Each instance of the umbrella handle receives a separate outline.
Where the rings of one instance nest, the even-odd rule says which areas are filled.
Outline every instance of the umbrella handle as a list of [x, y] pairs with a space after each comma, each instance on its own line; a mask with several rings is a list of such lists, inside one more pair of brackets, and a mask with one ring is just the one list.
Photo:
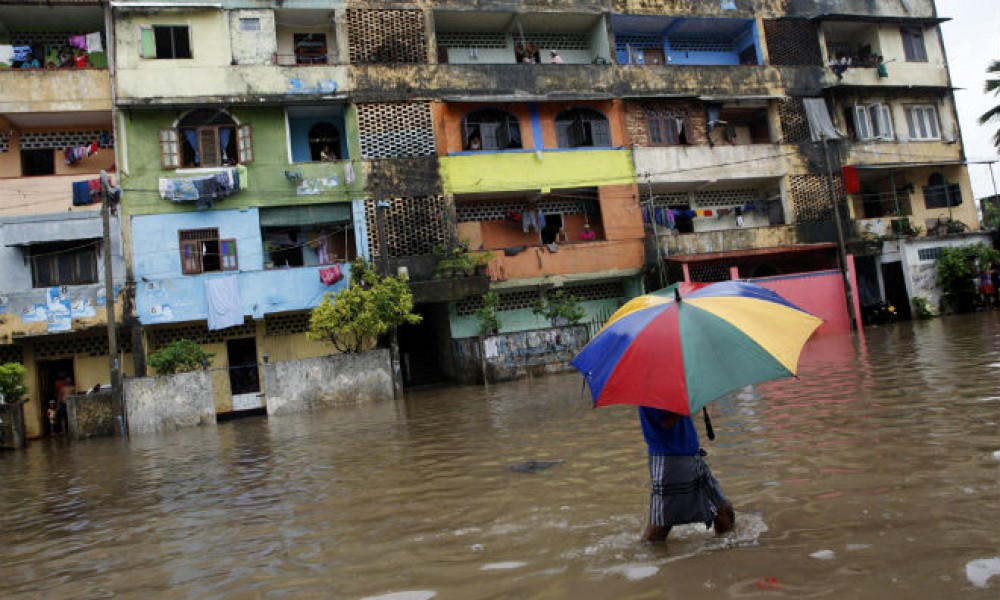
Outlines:
[[715, 438], [714, 428], [713, 427], [709, 415], [707, 411], [707, 407], [703, 407], [703, 413], [707, 436], [709, 440], [714, 440]]

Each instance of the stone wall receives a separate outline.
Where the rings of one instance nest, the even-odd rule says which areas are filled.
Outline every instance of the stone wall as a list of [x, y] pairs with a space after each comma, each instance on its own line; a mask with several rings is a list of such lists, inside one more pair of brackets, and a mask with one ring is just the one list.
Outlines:
[[[490, 382], [512, 380], [528, 376], [565, 371], [571, 369], [568, 363], [590, 339], [590, 331], [587, 325], [573, 325], [546, 329], [518, 332], [486, 337], [480, 347], [479, 337], [454, 340], [454, 353], [458, 379], [464, 382], [482, 383], [484, 378]], [[485, 366], [482, 360], [485, 352]]]
[[76, 439], [84, 439], [92, 437], [109, 437], [121, 435], [121, 426], [119, 417], [121, 416], [121, 404], [112, 392], [102, 392], [96, 394], [78, 395], [70, 396], [68, 400], [68, 418], [71, 438]]
[[287, 362], [266, 364], [262, 368], [268, 416], [305, 412], [332, 406], [392, 400], [394, 392], [389, 350], [380, 348], [360, 354], [344, 354]]
[[216, 425], [216, 415], [211, 374], [208, 370], [174, 375], [125, 379], [124, 390], [129, 430], [130, 434], [146, 433], [199, 425]]

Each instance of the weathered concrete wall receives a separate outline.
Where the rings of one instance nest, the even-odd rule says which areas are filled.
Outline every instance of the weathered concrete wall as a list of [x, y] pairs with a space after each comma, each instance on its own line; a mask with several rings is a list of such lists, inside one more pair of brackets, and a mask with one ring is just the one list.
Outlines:
[[[467, 382], [482, 382], [484, 377], [490, 382], [510, 380], [528, 376], [569, 370], [569, 362], [590, 339], [589, 327], [584, 324], [497, 335], [484, 338], [481, 348], [478, 337], [454, 339], [453, 349], [458, 379]], [[485, 354], [485, 374], [482, 355]]]
[[271, 363], [262, 367], [267, 410], [269, 415], [279, 415], [310, 411], [338, 405], [357, 404], [393, 399], [393, 383], [391, 373], [389, 350], [380, 348], [360, 354], [344, 354], [283, 363]]
[[101, 392], [103, 393], [69, 396], [68, 401], [68, 419], [70, 427], [70, 434], [73, 439], [84, 439], [92, 437], [106, 437], [117, 436], [121, 434], [120, 428], [121, 404], [112, 392]]
[[0, 404], [0, 450], [5, 449], [19, 449], [25, 447], [27, 442], [24, 413], [25, 401], [19, 401], [2, 404]]
[[205, 371], [173, 375], [128, 379], [123, 382], [129, 430], [130, 434], [139, 434], [199, 425], [215, 425], [216, 417], [210, 373]]

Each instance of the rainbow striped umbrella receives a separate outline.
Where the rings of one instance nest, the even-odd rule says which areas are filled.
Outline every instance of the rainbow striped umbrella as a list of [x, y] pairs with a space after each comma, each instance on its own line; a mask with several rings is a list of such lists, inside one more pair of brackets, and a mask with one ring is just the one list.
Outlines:
[[585, 376], [596, 406], [627, 404], [655, 407], [686, 415], [693, 414], [713, 400], [742, 386], [795, 375], [801, 350], [822, 320], [798, 308], [771, 290], [745, 282], [727, 281], [708, 285], [681, 298], [675, 290], [675, 298], [653, 295], [640, 296], [623, 305], [570, 363]]

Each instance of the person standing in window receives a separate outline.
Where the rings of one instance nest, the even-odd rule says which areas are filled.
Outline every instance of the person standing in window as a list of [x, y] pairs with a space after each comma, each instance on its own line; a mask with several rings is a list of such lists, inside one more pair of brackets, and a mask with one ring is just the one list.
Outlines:
[[556, 52], [558, 51], [554, 50], [550, 50], [550, 64], [555, 64], [559, 65], [564, 64], [564, 59]]
[[579, 235], [579, 241], [594, 241], [596, 238], [596, 232], [593, 231], [590, 226], [589, 223], [585, 223], [582, 230]]

